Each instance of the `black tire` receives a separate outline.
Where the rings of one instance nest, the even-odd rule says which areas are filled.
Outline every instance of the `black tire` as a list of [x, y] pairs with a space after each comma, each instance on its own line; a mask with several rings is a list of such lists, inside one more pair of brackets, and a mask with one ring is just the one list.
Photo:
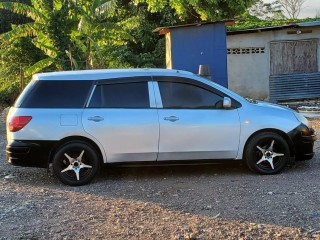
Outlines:
[[[52, 163], [53, 165], [53, 169], [54, 173], [59, 179], [63, 183], [72, 186], [79, 186], [87, 184], [93, 180], [98, 173], [100, 169], [100, 162], [97, 154], [94, 148], [90, 145], [84, 142], [76, 141], [70, 142], [65, 144], [58, 149], [54, 155]], [[66, 153], [70, 157], [74, 159], [80, 156], [82, 151], [84, 151], [81, 158], [81, 162], [82, 166], [91, 166], [92, 168], [85, 167], [80, 169], [77, 169], [77, 166], [80, 166], [78, 162], [74, 168], [79, 171], [79, 181], [77, 178], [76, 171], [71, 169], [64, 172], [62, 171], [71, 166], [70, 162], [65, 155]]]
[[[285, 167], [288, 162], [290, 158], [290, 152], [289, 147], [286, 141], [279, 135], [275, 133], [269, 132], [263, 132], [265, 133], [260, 133], [254, 136], [248, 143], [245, 150], [244, 154], [244, 158], [246, 163], [250, 170], [257, 172], [261, 174], [274, 174], [279, 172]], [[274, 140], [273, 149], [271, 152], [284, 154], [281, 156], [277, 156], [273, 157], [273, 169], [270, 163], [266, 160], [261, 162], [257, 164], [262, 158], [264, 156], [269, 156], [267, 150], [264, 155], [261, 150], [259, 150], [257, 146], [265, 150], [270, 149], [271, 145]]]

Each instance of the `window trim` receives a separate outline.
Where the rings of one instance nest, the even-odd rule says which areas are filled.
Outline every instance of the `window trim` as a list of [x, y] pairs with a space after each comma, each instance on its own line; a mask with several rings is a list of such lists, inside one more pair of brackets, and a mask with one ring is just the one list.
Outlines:
[[154, 86], [152, 81], [148, 81], [148, 86], [149, 102], [149, 107], [155, 109], [153, 108], [157, 108], [156, 96], [155, 95]]
[[89, 104], [92, 98], [92, 97], [97, 85], [95, 83], [91, 90], [91, 92], [88, 99], [87, 100], [85, 107], [85, 108], [89, 108]]
[[152, 81], [152, 77], [150, 76], [133, 76], [131, 77], [118, 77], [107, 79], [103, 79], [97, 80], [95, 81], [95, 85], [99, 85], [116, 84], [134, 83], [136, 82], [147, 82]]
[[157, 81], [153, 81], [152, 83], [153, 83], [154, 92], [156, 103], [156, 108], [158, 109], [162, 109], [163, 107], [163, 106], [160, 90], [159, 85]]

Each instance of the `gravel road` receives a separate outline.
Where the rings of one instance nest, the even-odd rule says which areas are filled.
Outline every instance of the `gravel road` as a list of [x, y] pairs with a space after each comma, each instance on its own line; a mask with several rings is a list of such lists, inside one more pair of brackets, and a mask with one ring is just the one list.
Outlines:
[[[0, 239], [320, 239], [320, 154], [320, 141], [315, 142], [316, 157], [310, 161], [300, 162], [293, 166], [288, 167], [280, 175], [264, 176], [252, 173], [240, 162], [198, 166], [143, 167], [139, 168], [104, 168], [92, 184], [80, 187], [70, 187], [63, 185], [49, 172], [44, 169], [14, 167], [7, 164], [5, 160], [5, 129], [2, 114], [0, 124]], [[320, 120], [311, 120], [316, 130], [320, 132]]]

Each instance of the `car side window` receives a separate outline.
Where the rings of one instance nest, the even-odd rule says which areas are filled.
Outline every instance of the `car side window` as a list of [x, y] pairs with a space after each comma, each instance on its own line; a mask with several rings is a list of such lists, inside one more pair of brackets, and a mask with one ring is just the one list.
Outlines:
[[90, 102], [88, 106], [90, 108], [149, 108], [150, 106], [148, 88], [148, 82], [134, 82], [132, 83], [106, 84], [97, 85], [93, 94]]
[[167, 82], [158, 82], [160, 92], [162, 100], [163, 108], [169, 108], [192, 109], [222, 109], [223, 97], [216, 94], [205, 89], [195, 85], [177, 82]]

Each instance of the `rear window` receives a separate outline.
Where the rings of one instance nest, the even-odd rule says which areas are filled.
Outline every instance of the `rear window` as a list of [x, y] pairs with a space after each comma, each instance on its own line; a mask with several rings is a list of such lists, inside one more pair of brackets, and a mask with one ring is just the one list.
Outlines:
[[32, 81], [17, 100], [14, 106], [20, 108], [83, 108], [87, 98], [92, 85], [92, 81], [61, 81], [42, 80], [38, 81]]

